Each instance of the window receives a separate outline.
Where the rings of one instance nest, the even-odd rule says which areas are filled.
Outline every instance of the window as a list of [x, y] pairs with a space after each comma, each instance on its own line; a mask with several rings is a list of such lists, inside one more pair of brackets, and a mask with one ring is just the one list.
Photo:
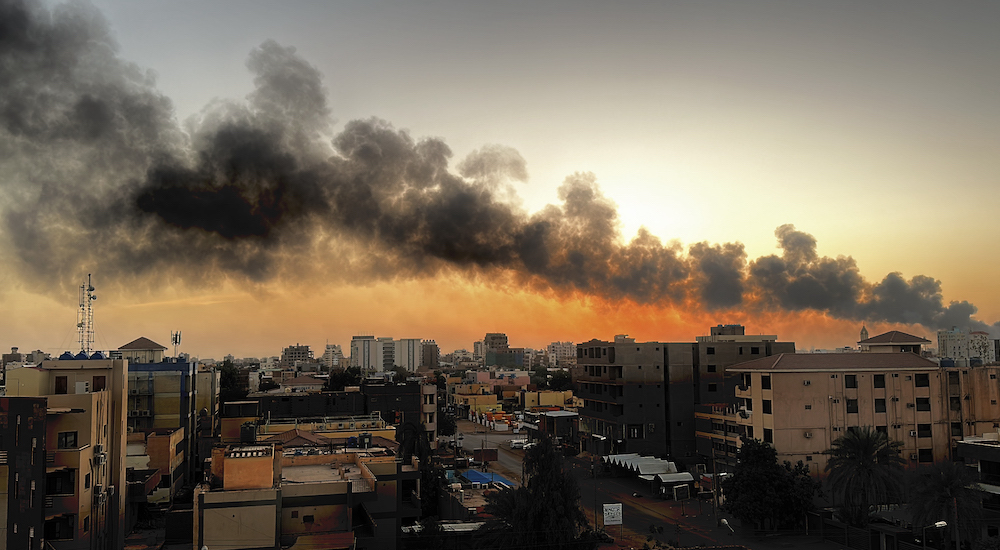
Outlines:
[[949, 372], [948, 375], [948, 381], [949, 385], [957, 385], [960, 383], [959, 376], [958, 372]]
[[302, 516], [303, 523], [313, 523], [314, 521], [314, 515], [306, 515]]
[[767, 443], [773, 443], [773, 433], [772, 429], [764, 428], [764, 432], [763, 441]]
[[102, 391], [106, 389], [106, 376], [94, 376], [92, 384], [92, 391], [96, 392], [97, 391]]
[[933, 456], [932, 449], [918, 449], [918, 461], [922, 463], [928, 463], [933, 462]]
[[89, 472], [85, 477], [85, 489], [89, 489], [91, 485], [91, 475]]
[[291, 518], [295, 519], [299, 517], [299, 512], [298, 510], [294, 510], [292, 511], [291, 512]]
[[806, 463], [807, 462], [812, 461], [813, 457], [811, 455], [807, 455], [805, 458]]
[[62, 449], [74, 449], [78, 448], [77, 441], [77, 434], [76, 430], [71, 432], [59, 432], [57, 436], [57, 448]]
[[925, 373], [921, 374], [916, 374], [914, 382], [916, 387], [929, 387], [929, 374]]
[[961, 422], [951, 422], [951, 435], [960, 437], [964, 435]]
[[917, 437], [926, 438], [931, 437], [932, 433], [931, 432], [931, 424], [917, 424]]
[[746, 434], [749, 439], [754, 439], [754, 435], [753, 426], [747, 426], [746, 429]]
[[761, 353], [760, 352], [759, 349], [759, 347], [751, 347], [750, 350], [750, 352], [752, 355]]
[[744, 347], [740, 346], [738, 348], [738, 353], [739, 355], [743, 355], [743, 348]]
[[882, 425], [884, 426], [876, 426], [876, 431], [879, 432], [887, 434], [887, 428], [889, 427]]
[[931, 409], [930, 402], [930, 398], [925, 398], [918, 397], [916, 400], [916, 409], [919, 411], [930, 411]]
[[55, 383], [54, 394], [68, 394], [68, 376], [55, 376]]
[[771, 400], [763, 400], [762, 403], [762, 412], [765, 414], [772, 414], [772, 404]]
[[643, 439], [643, 426], [640, 424], [627, 425], [627, 439]]
[[714, 355], [715, 353], [715, 348], [713, 347], [707, 347], [706, 350], [706, 354], [709, 355]]
[[90, 517], [88, 516], [84, 518], [84, 522], [83, 528], [84, 532], [89, 532], [90, 528]]
[[852, 374], [847, 374], [844, 378], [846, 388], [855, 389], [857, 388], [857, 376]]
[[763, 389], [767, 389], [767, 390], [771, 389], [771, 376], [769, 375], [762, 375], [761, 380], [761, 388]]
[[709, 383], [711, 384], [708, 384], [708, 391], [711, 392], [716, 392], [717, 390], [717, 384], [713, 383]]
[[885, 388], [885, 374], [877, 374], [873, 376], [873, 384], [874, 388]]
[[713, 373], [718, 371], [716, 365], [712, 364], [709, 364], [707, 367], [707, 372]]
[[806, 404], [805, 406], [805, 410], [810, 410], [812, 409], [812, 405], [810, 404]]
[[846, 405], [847, 413], [858, 413], [858, 399], [846, 399]]
[[950, 410], [955, 411], [961, 411], [961, 399], [957, 396], [951, 396], [949, 399], [949, 406]]
[[886, 413], [886, 399], [875, 399], [875, 413]]

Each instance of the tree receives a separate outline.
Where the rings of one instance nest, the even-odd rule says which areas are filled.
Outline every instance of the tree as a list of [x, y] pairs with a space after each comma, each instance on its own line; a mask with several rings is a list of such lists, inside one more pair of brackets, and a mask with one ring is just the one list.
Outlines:
[[910, 495], [908, 507], [912, 519], [914, 529], [921, 530], [924, 526], [931, 525], [939, 521], [946, 521], [945, 539], [969, 541], [977, 538], [982, 510], [978, 488], [978, 473], [970, 468], [961, 464], [949, 461], [944, 461], [920, 468], [910, 478]]
[[508, 488], [488, 495], [485, 511], [494, 517], [478, 532], [482, 548], [532, 548], [581, 549], [593, 547], [595, 539], [588, 534], [586, 517], [579, 505], [580, 495], [578, 484], [573, 476], [565, 470], [562, 457], [551, 440], [544, 439], [526, 452], [524, 460], [526, 483], [515, 489]]
[[546, 366], [539, 366], [530, 377], [530, 382], [536, 385], [539, 390], [548, 389], [548, 374]]
[[439, 407], [438, 410], [438, 420], [437, 427], [439, 436], [449, 437], [454, 435], [457, 430], [457, 423], [455, 418], [453, 415], [449, 414]]
[[829, 475], [827, 481], [835, 499], [841, 503], [839, 513], [841, 520], [848, 524], [860, 527], [866, 526], [876, 506], [901, 501], [902, 473], [905, 462], [900, 455], [901, 442], [890, 441], [886, 433], [878, 431], [868, 426], [850, 430], [833, 442], [831, 448], [825, 452], [830, 455], [826, 468]]
[[359, 385], [362, 379], [360, 367], [349, 367], [343, 370], [335, 369], [330, 372], [329, 378], [324, 386], [324, 391], [343, 391], [345, 387]]
[[573, 389], [573, 383], [571, 374], [567, 371], [560, 370], [553, 374], [548, 383], [550, 390], [557, 391], [561, 391], [569, 389]]
[[773, 529], [794, 527], [804, 520], [805, 513], [813, 508], [813, 498], [819, 488], [819, 484], [811, 478], [807, 467], [800, 461], [794, 465], [787, 461], [779, 465], [775, 448], [759, 440], [743, 438], [737, 457], [737, 464], [733, 473], [723, 481], [722, 488], [726, 497], [724, 508], [742, 522], [760, 529], [769, 527]]
[[246, 398], [248, 394], [248, 380], [245, 373], [241, 373], [240, 369], [235, 366], [229, 359], [225, 360], [220, 368], [220, 401], [224, 403], [232, 401], [238, 401]]

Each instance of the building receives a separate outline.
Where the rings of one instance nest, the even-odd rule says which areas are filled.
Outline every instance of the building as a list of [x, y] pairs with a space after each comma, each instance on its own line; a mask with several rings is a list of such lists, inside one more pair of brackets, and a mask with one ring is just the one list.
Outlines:
[[438, 389], [436, 384], [421, 384], [421, 421], [427, 434], [432, 449], [437, 449], [437, 423], [438, 405], [437, 401], [438, 395]]
[[320, 361], [327, 370], [331, 370], [335, 367], [340, 367], [344, 365], [344, 356], [340, 345], [332, 344], [327, 344], [323, 355]]
[[167, 348], [145, 337], [141, 337], [122, 346], [118, 350], [122, 358], [130, 362], [128, 363], [162, 363], [164, 360], [164, 353]]
[[[44, 522], [41, 532], [35, 531], [33, 536], [45, 539], [46, 547], [57, 549], [116, 549], [124, 547], [127, 524], [125, 492], [126, 486], [126, 361], [106, 359], [98, 351], [91, 360], [82, 352], [76, 356], [66, 352], [61, 360], [46, 360], [37, 365], [20, 368], [9, 373], [8, 385], [18, 387], [20, 395], [45, 398], [46, 404], [45, 437], [34, 442], [44, 453], [45, 474], [36, 476], [33, 492], [30, 483], [23, 486], [36, 498], [45, 500]], [[21, 453], [18, 443], [9, 448], [5, 442], [3, 450]], [[21, 480], [15, 471], [14, 490], [22, 490]]]
[[[49, 495], [46, 483], [47, 433], [47, 399], [37, 397], [20, 397], [6, 398], [0, 397], [0, 481], [2, 488], [0, 508], [0, 548], [41, 550], [45, 538], [46, 516], [46, 499]], [[75, 495], [75, 487], [67, 485], [64, 491]], [[55, 523], [52, 528], [65, 527], [66, 523]]]
[[484, 353], [490, 351], [506, 351], [509, 347], [507, 334], [503, 333], [487, 333], [483, 341]]
[[351, 344], [351, 357], [350, 362], [351, 366], [361, 369], [362, 373], [367, 374], [377, 372], [381, 372], [382, 362], [382, 351], [377, 342], [374, 336], [362, 335], [360, 336], [353, 336]]
[[549, 366], [571, 366], [576, 364], [577, 355], [576, 352], [576, 344], [572, 342], [552, 342], [546, 348], [546, 353], [548, 358]]
[[898, 331], [890, 331], [870, 338], [863, 339], [858, 342], [860, 350], [864, 352], [875, 353], [913, 353], [921, 356], [922, 347], [931, 342], [921, 337], [912, 335]]
[[325, 383], [324, 380], [310, 376], [304, 375], [284, 380], [280, 383], [280, 390], [285, 393], [316, 393], [322, 391]]
[[295, 367], [299, 363], [303, 363], [308, 362], [313, 359], [313, 354], [308, 345], [297, 344], [283, 349], [279, 366], [285, 368]]
[[421, 366], [426, 369], [433, 370], [437, 369], [439, 367], [440, 355], [440, 350], [435, 340], [423, 340], [421, 344], [421, 351], [422, 357]]
[[394, 359], [394, 365], [402, 368], [412, 373], [416, 372], [418, 368], [422, 366], [423, 352], [421, 339], [400, 339], [395, 342]]
[[637, 453], [687, 462], [698, 462], [694, 410], [697, 405], [731, 401], [735, 383], [726, 379], [726, 367], [748, 360], [783, 353], [794, 353], [794, 342], [777, 342], [774, 335], [716, 334], [698, 338], [694, 343], [637, 342], [624, 335], [617, 335], [613, 341], [592, 340], [577, 345], [578, 376], [575, 382], [578, 396], [585, 404], [579, 411], [582, 450], [597, 454]]
[[978, 488], [981, 492], [983, 512], [981, 522], [981, 536], [986, 537], [995, 537], [1000, 536], [1000, 433], [995, 431], [985, 433], [975, 437], [966, 437], [957, 443], [958, 455], [962, 462], [968, 466], [977, 469], [979, 476]]
[[996, 430], [995, 424], [1000, 421], [1000, 384], [997, 380], [1000, 367], [957, 368], [944, 366], [912, 353], [800, 354], [783, 353], [746, 362], [729, 368], [738, 377], [740, 384], [736, 389], [738, 423], [748, 438], [760, 439], [775, 446], [780, 460], [803, 461], [814, 475], [822, 473], [826, 463], [825, 450], [830, 448], [833, 441], [852, 428], [870, 426], [887, 433], [890, 439], [902, 442], [902, 454], [911, 467], [955, 457], [955, 442], [963, 437]]

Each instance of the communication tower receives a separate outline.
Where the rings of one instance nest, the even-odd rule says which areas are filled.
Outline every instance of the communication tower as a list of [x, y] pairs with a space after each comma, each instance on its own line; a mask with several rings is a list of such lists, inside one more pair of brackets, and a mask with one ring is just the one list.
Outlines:
[[95, 337], [93, 303], [97, 298], [94, 287], [91, 280], [91, 274], [88, 274], [87, 280], [84, 284], [80, 285], [79, 298], [78, 323], [77, 322], [79, 344], [81, 350], [89, 355], [92, 351]]
[[176, 332], [171, 332], [171, 343], [173, 346], [173, 356], [177, 358], [177, 349], [181, 342], [181, 330]]

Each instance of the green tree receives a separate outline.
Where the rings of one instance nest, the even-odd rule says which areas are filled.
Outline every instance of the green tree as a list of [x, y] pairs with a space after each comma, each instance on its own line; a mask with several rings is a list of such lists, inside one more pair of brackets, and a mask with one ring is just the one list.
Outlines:
[[439, 436], [449, 437], [454, 435], [457, 430], [457, 423], [454, 416], [446, 412], [442, 408], [438, 408], [438, 420], [437, 427]]
[[555, 391], [561, 391], [571, 389], [573, 389], [573, 383], [571, 374], [567, 371], [557, 371], [548, 382], [549, 389]]
[[485, 511], [494, 517], [478, 532], [481, 548], [534, 548], [577, 549], [594, 548], [594, 539], [590, 534], [586, 517], [579, 504], [580, 498], [579, 487], [575, 479], [564, 467], [563, 458], [551, 440], [545, 439], [527, 451], [524, 460], [526, 483], [515, 489], [505, 489], [488, 495]]
[[905, 461], [900, 455], [901, 443], [889, 439], [886, 433], [878, 431], [868, 426], [847, 431], [844, 435], [833, 441], [831, 448], [825, 452], [830, 456], [825, 470], [829, 473], [827, 482], [836, 502], [840, 503], [839, 513], [841, 520], [848, 524], [860, 527], [866, 526], [876, 506], [901, 501], [902, 474]]
[[803, 521], [806, 513], [813, 508], [813, 499], [819, 488], [819, 484], [811, 478], [807, 467], [800, 461], [794, 465], [787, 461], [779, 465], [775, 448], [759, 440], [743, 438], [737, 457], [738, 461], [733, 474], [723, 481], [722, 488], [726, 497], [724, 508], [743, 523], [759, 529], [769, 528], [774, 529], [795, 527]]
[[539, 390], [547, 389], [549, 385], [547, 368], [544, 366], [539, 366], [530, 377], [530, 382], [536, 385]]
[[247, 374], [234, 365], [231, 360], [225, 360], [220, 368], [220, 401], [224, 403], [232, 401], [237, 401], [245, 399], [249, 393]]
[[346, 386], [355, 386], [359, 385], [362, 379], [361, 370], [356, 367], [349, 367], [345, 369], [334, 369], [331, 373], [324, 387], [324, 391], [343, 391]]
[[912, 474], [909, 481], [909, 503], [907, 507], [912, 519], [914, 529], [920, 530], [926, 526], [942, 520], [947, 522], [944, 532], [946, 540], [972, 541], [977, 538], [982, 511], [980, 494], [977, 488], [979, 474], [974, 470], [959, 463], [945, 461], [922, 467]]

